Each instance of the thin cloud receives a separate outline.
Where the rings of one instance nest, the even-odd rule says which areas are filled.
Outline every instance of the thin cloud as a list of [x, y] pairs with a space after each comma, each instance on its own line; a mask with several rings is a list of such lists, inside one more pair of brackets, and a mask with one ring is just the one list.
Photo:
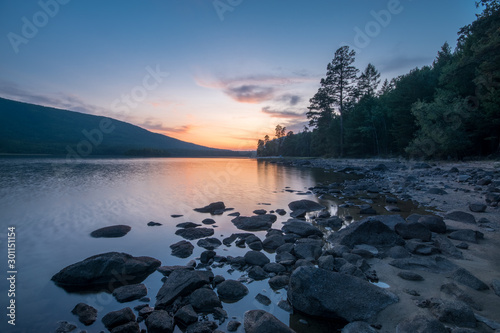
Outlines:
[[261, 112], [275, 118], [284, 118], [293, 119], [306, 117], [304, 113], [297, 113], [292, 111], [286, 110], [275, 110], [268, 106], [261, 108]]
[[292, 106], [294, 106], [298, 104], [302, 99], [301, 96], [297, 95], [287, 94], [283, 94], [285, 95], [280, 96], [276, 99], [277, 101], [284, 102]]
[[272, 99], [274, 96], [274, 89], [270, 87], [254, 85], [244, 85], [237, 87], [231, 87], [224, 90], [225, 93], [235, 100], [242, 103], [258, 103]]
[[139, 126], [149, 130], [156, 131], [174, 133], [186, 133], [190, 131], [193, 127], [191, 124], [181, 126], [173, 127], [164, 126], [163, 123], [154, 121], [155, 120], [147, 120], [142, 123], [137, 125]]

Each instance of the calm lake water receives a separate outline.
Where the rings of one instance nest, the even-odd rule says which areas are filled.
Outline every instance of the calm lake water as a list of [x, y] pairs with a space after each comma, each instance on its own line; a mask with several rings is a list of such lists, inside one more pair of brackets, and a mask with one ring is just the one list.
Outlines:
[[[319, 200], [313, 195], [300, 195], [285, 190], [307, 191], [308, 187], [324, 181], [339, 181], [333, 173], [326, 173], [322, 170], [291, 168], [252, 159], [194, 159], [180, 158], [158, 159], [90, 159], [78, 164], [68, 164], [64, 159], [44, 158], [2, 158], [0, 162], [0, 243], [2, 258], [0, 303], [2, 310], [0, 332], [54, 332], [61, 320], [71, 322], [88, 332], [98, 332], [105, 329], [100, 320], [104, 314], [128, 306], [132, 308], [142, 302], [137, 301], [120, 304], [108, 293], [86, 294], [67, 293], [49, 279], [62, 268], [96, 254], [112, 251], [125, 252], [135, 256], [150, 256], [161, 260], [163, 265], [185, 265], [189, 260], [197, 258], [204, 249], [195, 246], [194, 254], [185, 260], [171, 256], [170, 245], [183, 239], [175, 234], [176, 224], [189, 221], [199, 223], [210, 216], [216, 220], [214, 237], [223, 238], [240, 231], [235, 228], [227, 215], [215, 216], [194, 212], [193, 208], [202, 207], [212, 202], [221, 201], [243, 215], [250, 216], [255, 209], [288, 209], [288, 202], [307, 198], [321, 202], [335, 212], [335, 201]], [[248, 285], [250, 292], [243, 300], [232, 304], [223, 304], [229, 316], [242, 321], [244, 312], [250, 309], [263, 309], [272, 313], [285, 323], [293, 325], [298, 330], [299, 320], [276, 306], [279, 300], [286, 299], [286, 291], [274, 292], [265, 280], [252, 282]], [[8, 303], [6, 275], [7, 267], [7, 229], [10, 225], [16, 227], [16, 327], [8, 325], [6, 316]], [[98, 308], [98, 319], [92, 326], [84, 327], [70, 311], [81, 301]], [[133, 228], [125, 237], [112, 239], [92, 238], [89, 234], [95, 229], [116, 224], [127, 224]], [[144, 281], [154, 307], [156, 293], [162, 285], [160, 273], [155, 272]], [[215, 251], [221, 255], [244, 255], [249, 249], [222, 246]], [[229, 266], [212, 270], [228, 278], [237, 279], [245, 273], [237, 271], [228, 274]], [[268, 296], [274, 302], [269, 306], [260, 305], [254, 298], [259, 292]], [[272, 226], [278, 229], [289, 218], [288, 213]], [[146, 226], [149, 221], [163, 223], [158, 227]], [[181, 218], [171, 218], [170, 214], [183, 214]], [[266, 232], [255, 232], [263, 240]], [[219, 329], [226, 330], [227, 320]], [[266, 254], [272, 259], [275, 254]]]

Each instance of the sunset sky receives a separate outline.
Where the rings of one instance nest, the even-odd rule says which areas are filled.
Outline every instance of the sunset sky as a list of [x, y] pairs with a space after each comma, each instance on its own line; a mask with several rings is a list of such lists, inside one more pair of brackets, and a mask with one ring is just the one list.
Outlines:
[[28, 1], [0, 0], [0, 97], [115, 118], [182, 140], [211, 147], [241, 150], [255, 149], [257, 140], [267, 134], [272, 135], [275, 124], [281, 124], [294, 131], [302, 130], [307, 121], [304, 114], [336, 49], [347, 44], [357, 51], [356, 66], [363, 70], [370, 61], [381, 73], [383, 78], [392, 78], [405, 73], [413, 68], [431, 64], [444, 41], [455, 47], [458, 28], [472, 22], [479, 11], [472, 0], [316, 0], [194, 0], [136, 1], [54, 0]]

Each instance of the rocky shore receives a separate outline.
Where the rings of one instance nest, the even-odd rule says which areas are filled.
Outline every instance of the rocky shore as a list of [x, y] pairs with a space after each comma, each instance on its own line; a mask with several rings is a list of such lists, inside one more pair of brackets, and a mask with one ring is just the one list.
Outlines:
[[[224, 214], [232, 216], [232, 224], [242, 231], [220, 240], [213, 236], [214, 219], [204, 219], [201, 223], [178, 223], [176, 234], [185, 239], [170, 245], [173, 256], [189, 258], [195, 245], [205, 249], [199, 257], [181, 266], [163, 266], [157, 259], [114, 252], [99, 254], [64, 268], [51, 279], [66, 290], [107, 288], [120, 304], [141, 299], [141, 306], [125, 307], [103, 315], [85, 303], [76, 304], [73, 312], [82, 324], [89, 327], [99, 319], [111, 333], [138, 332], [172, 332], [177, 329], [187, 332], [396, 332], [400, 333], [421, 332], [500, 332], [500, 207], [500, 162], [446, 163], [433, 164], [391, 160], [377, 160], [271, 159], [262, 163], [275, 163], [304, 168], [321, 168], [326, 172], [354, 173], [359, 179], [320, 184], [308, 189], [318, 198], [318, 202], [306, 199], [290, 202], [288, 206], [273, 210], [258, 209], [252, 216], [242, 216], [219, 201], [194, 210], [212, 216]], [[247, 284], [265, 279], [272, 290], [283, 292], [288, 296], [275, 305], [286, 311], [300, 314], [302, 319], [288, 326], [269, 312], [249, 307], [243, 317], [243, 323], [228, 317], [223, 304], [241, 301], [249, 292]], [[154, 272], [162, 273], [164, 282], [151, 306], [143, 280]], [[241, 272], [241, 277], [236, 280], [212, 273], [213, 267]], [[244, 256], [223, 255], [219, 249], [233, 246], [249, 249]], [[62, 321], [56, 332], [78, 332], [76, 325]], [[338, 203], [336, 215], [322, 202], [330, 198]], [[260, 292], [254, 299], [267, 306], [273, 301]], [[112, 228], [107, 228], [108, 237], [119, 237]], [[410, 203], [419, 208], [409, 212], [404, 208]], [[258, 237], [254, 231], [265, 231], [265, 237]], [[134, 282], [120, 285], [120, 281], [130, 281], [130, 276]], [[285, 221], [280, 229], [276, 227], [278, 221]], [[160, 229], [161, 224], [147, 224]], [[116, 226], [118, 230], [128, 229], [124, 226]]]

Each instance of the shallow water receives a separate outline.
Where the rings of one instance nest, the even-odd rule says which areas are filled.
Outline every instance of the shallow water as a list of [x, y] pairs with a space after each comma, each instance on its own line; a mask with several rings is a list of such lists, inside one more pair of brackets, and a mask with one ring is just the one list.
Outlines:
[[[337, 204], [333, 198], [318, 200], [314, 194], [304, 194], [308, 188], [322, 182], [340, 182], [353, 176], [325, 172], [317, 169], [292, 168], [250, 159], [192, 159], [180, 158], [158, 159], [90, 159], [78, 164], [68, 164], [64, 159], [46, 158], [0, 158], [0, 245], [2, 258], [7, 258], [7, 227], [16, 226], [16, 267], [18, 271], [16, 285], [16, 327], [9, 326], [3, 313], [0, 325], [0, 332], [54, 332], [60, 319], [70, 322], [90, 332], [105, 330], [100, 320], [104, 314], [128, 306], [132, 308], [141, 303], [137, 301], [120, 304], [108, 293], [83, 294], [69, 293], [54, 285], [50, 278], [62, 268], [96, 254], [111, 251], [125, 252], [135, 256], [150, 256], [161, 260], [163, 265], [185, 265], [189, 260], [197, 258], [203, 250], [196, 246], [192, 256], [182, 259], [171, 256], [169, 245], [183, 239], [174, 234], [177, 223], [189, 221], [199, 223], [208, 216], [216, 220], [214, 237], [223, 238], [238, 231], [230, 221], [229, 212], [216, 216], [194, 212], [193, 208], [202, 207], [212, 202], [221, 201], [243, 215], [250, 216], [255, 209], [273, 210], [283, 208], [288, 211], [288, 203], [294, 200], [307, 199], [316, 200], [329, 207], [332, 213], [338, 213]], [[222, 303], [228, 315], [242, 321], [244, 312], [250, 309], [264, 309], [299, 331], [308, 330], [302, 321], [277, 307], [278, 300], [286, 299], [286, 291], [273, 292], [265, 279], [248, 284], [250, 292], [243, 300], [233, 304]], [[89, 304], [98, 309], [98, 320], [86, 329], [70, 311], [79, 301]], [[116, 224], [127, 224], [133, 228], [125, 237], [112, 239], [92, 238], [89, 234], [95, 229]], [[152, 306], [155, 302], [155, 296], [162, 284], [160, 273], [154, 272], [145, 281]], [[222, 246], [215, 251], [222, 256], [244, 255], [249, 249]], [[237, 271], [228, 274], [229, 266], [213, 269], [214, 274], [220, 274], [228, 278], [237, 279], [245, 273]], [[273, 300], [270, 306], [261, 305], [254, 298], [259, 291]], [[0, 300], [0, 308], [6, 309], [8, 298], [3, 291]], [[272, 226], [278, 229], [288, 218], [288, 213]], [[146, 226], [150, 220], [164, 224], [158, 227]], [[4, 292], [7, 288], [6, 279], [2, 277], [0, 286]], [[181, 218], [171, 218], [170, 214], [183, 214]], [[255, 232], [263, 240], [266, 232]], [[225, 331], [227, 321], [219, 327]], [[273, 260], [274, 254], [266, 254]], [[2, 276], [7, 275], [4, 267]]]

